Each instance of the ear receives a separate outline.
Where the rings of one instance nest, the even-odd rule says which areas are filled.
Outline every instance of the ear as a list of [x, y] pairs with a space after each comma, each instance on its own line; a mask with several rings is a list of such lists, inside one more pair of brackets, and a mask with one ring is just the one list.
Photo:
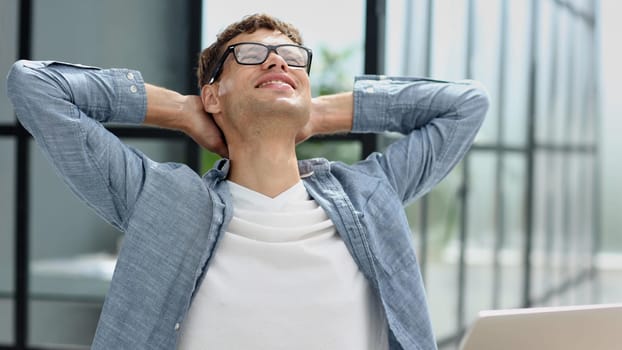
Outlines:
[[201, 98], [203, 105], [205, 111], [213, 115], [221, 112], [221, 107], [220, 100], [218, 97], [218, 84], [216, 83], [214, 84], [208, 84], [204, 85], [201, 89]]

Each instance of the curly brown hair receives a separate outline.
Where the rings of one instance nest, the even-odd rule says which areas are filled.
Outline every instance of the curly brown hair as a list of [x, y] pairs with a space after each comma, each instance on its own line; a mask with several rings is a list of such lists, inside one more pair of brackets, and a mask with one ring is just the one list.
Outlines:
[[299, 45], [303, 44], [302, 38], [298, 29], [292, 25], [267, 14], [254, 14], [243, 18], [243, 19], [228, 26], [218, 34], [215, 42], [201, 52], [198, 61], [197, 75], [199, 88], [209, 83], [209, 81], [219, 58], [224, 52], [226, 44], [238, 35], [246, 33], [252, 33], [259, 29], [263, 29], [276, 30], [282, 33], [295, 43]]

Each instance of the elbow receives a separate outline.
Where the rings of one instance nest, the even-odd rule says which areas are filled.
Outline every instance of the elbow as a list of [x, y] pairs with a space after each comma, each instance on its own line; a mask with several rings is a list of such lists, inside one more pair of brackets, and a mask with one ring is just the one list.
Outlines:
[[32, 67], [36, 62], [25, 60], [19, 60], [13, 64], [8, 73], [6, 83], [7, 95], [18, 115], [20, 110], [26, 107], [33, 102], [38, 90], [43, 81], [37, 76], [36, 72]]
[[32, 75], [29, 71], [28, 65], [31, 61], [23, 60], [19, 60], [12, 65], [7, 75], [6, 82], [7, 95], [14, 105], [16, 101], [20, 96], [28, 95], [28, 91], [26, 91], [29, 87], [33, 85], [30, 80], [32, 79]]
[[484, 114], [487, 112], [490, 106], [490, 96], [488, 90], [480, 83], [476, 83], [475, 89], [475, 93], [476, 97], [475, 98], [480, 106]]
[[490, 96], [486, 88], [481, 83], [474, 81], [469, 81], [468, 89], [464, 93], [461, 105], [459, 109], [463, 111], [462, 115], [469, 116], [474, 119], [478, 120], [480, 125], [482, 123], [487, 113], [490, 106]]
[[27, 66], [32, 62], [25, 60], [21, 60], [14, 63], [7, 74], [6, 85], [7, 95], [14, 109], [16, 117], [24, 124], [27, 117], [33, 114], [29, 112], [35, 101], [33, 101], [36, 90], [35, 86], [38, 85], [33, 71]]
[[7, 75], [6, 82], [7, 95], [13, 106], [17, 117], [23, 124], [25, 120], [36, 116], [35, 110], [39, 110], [44, 106], [49, 106], [52, 102], [52, 100], [57, 93], [53, 92], [58, 90], [58, 85], [52, 76], [43, 71], [41, 68], [45, 67], [46, 63], [37, 61], [19, 60], [12, 65]]
[[46, 69], [50, 62], [42, 61], [19, 60], [12, 65], [7, 75], [6, 81], [7, 93], [8, 97], [13, 101], [19, 98], [39, 98], [43, 91], [54, 90], [58, 90], [63, 88], [61, 81]]

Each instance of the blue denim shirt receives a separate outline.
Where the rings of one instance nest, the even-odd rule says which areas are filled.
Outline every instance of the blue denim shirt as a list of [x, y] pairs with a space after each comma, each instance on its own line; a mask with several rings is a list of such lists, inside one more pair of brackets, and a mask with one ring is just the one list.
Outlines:
[[[71, 189], [104, 219], [126, 234], [92, 345], [92, 349], [174, 349], [194, 294], [203, 279], [219, 238], [232, 216], [232, 203], [226, 181], [230, 163], [224, 158], [202, 177], [183, 164], [154, 162], [139, 151], [124, 144], [100, 124], [105, 122], [142, 123], [146, 110], [144, 82], [139, 72], [125, 69], [102, 69], [55, 62], [18, 61], [8, 75], [8, 93], [20, 121], [32, 135]], [[488, 108], [487, 92], [473, 82], [441, 82], [410, 78], [363, 76], [355, 81], [353, 132], [398, 132], [406, 135], [390, 145], [384, 153], [376, 153], [353, 165], [319, 159], [299, 161], [300, 174], [309, 193], [328, 213], [358, 266], [380, 298], [388, 321], [391, 349], [436, 349], [424, 290], [413, 246], [413, 241], [403, 207], [426, 193], [447, 175], [469, 148]]]

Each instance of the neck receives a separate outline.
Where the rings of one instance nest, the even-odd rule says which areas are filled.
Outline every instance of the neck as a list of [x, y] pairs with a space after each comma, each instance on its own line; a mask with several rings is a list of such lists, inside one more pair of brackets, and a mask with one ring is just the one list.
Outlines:
[[247, 142], [237, 145], [229, 145], [229, 154], [231, 162], [231, 168], [229, 180], [234, 182], [240, 185], [273, 198], [296, 184], [300, 179], [295, 150], [295, 144], [293, 140], [284, 142], [275, 138], [270, 140], [264, 140], [255, 143]]

